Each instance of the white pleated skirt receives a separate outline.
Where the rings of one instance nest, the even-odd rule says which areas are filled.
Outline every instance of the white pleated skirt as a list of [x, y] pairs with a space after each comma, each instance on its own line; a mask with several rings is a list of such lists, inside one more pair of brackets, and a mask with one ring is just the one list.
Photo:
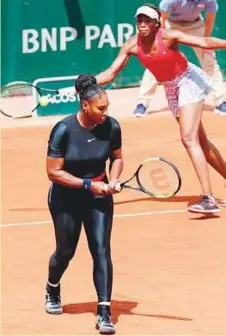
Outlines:
[[166, 95], [168, 101], [169, 107], [175, 117], [179, 117], [179, 108], [185, 105], [188, 105], [193, 103], [197, 103], [205, 99], [206, 96], [211, 92], [212, 80], [202, 69], [191, 63], [188, 63], [188, 69], [184, 73], [172, 80], [163, 83]]

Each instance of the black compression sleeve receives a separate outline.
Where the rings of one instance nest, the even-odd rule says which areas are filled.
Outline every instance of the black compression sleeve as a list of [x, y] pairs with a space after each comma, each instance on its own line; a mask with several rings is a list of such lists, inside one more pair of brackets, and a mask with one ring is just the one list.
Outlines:
[[122, 144], [121, 133], [121, 128], [118, 122], [115, 119], [114, 125], [112, 130], [112, 134], [111, 145], [112, 150], [116, 150], [120, 148], [121, 148]]
[[68, 131], [67, 126], [62, 122], [58, 122], [54, 127], [51, 132], [48, 144], [48, 148], [47, 155], [51, 157], [57, 158], [61, 158], [65, 156], [66, 149], [68, 140]]

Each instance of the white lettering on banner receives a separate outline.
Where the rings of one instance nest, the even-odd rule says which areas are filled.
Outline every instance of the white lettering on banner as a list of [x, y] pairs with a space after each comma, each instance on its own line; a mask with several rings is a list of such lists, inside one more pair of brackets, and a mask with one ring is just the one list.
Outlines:
[[75, 28], [71, 27], [62, 27], [59, 29], [52, 27], [50, 33], [47, 28], [42, 28], [40, 33], [36, 30], [32, 29], [22, 30], [22, 50], [24, 54], [29, 53], [33, 53], [39, 50], [41, 45], [41, 52], [47, 52], [47, 45], [49, 45], [53, 52], [58, 50], [57, 45], [57, 33], [59, 30], [60, 38], [60, 50], [64, 52], [67, 48], [67, 44], [77, 38], [77, 32]]
[[122, 23], [117, 25], [117, 30], [118, 36], [117, 40], [115, 39], [110, 25], [108, 24], [104, 25], [101, 33], [99, 26], [86, 26], [85, 33], [85, 49], [88, 50], [92, 49], [92, 41], [96, 40], [99, 38], [98, 48], [102, 48], [104, 44], [108, 43], [112, 48], [118, 47], [122, 46], [124, 42], [132, 36], [134, 31], [134, 27], [130, 24], [126, 23]]
[[32, 29], [22, 30], [22, 49], [23, 53], [32, 53], [36, 52], [39, 48], [39, 42], [37, 41], [38, 37], [38, 33], [36, 30]]
[[[33, 29], [27, 29], [22, 31], [22, 51], [24, 54], [29, 53], [34, 53], [38, 51], [44, 52], [51, 51], [66, 51], [68, 47], [68, 44], [77, 39], [78, 33], [76, 29], [72, 27], [63, 27], [59, 28], [55, 27], [48, 29], [43, 27], [40, 31]], [[105, 24], [101, 30], [98, 26], [93, 25], [85, 27], [85, 49], [89, 50], [95, 47], [100, 49], [107, 44], [112, 48], [121, 47], [125, 41], [129, 39], [134, 33], [134, 28], [132, 24], [126, 23], [121, 23], [117, 25], [117, 36], [114, 36], [111, 26], [109, 24]]]
[[99, 27], [95, 26], [86, 26], [85, 29], [85, 49], [89, 50], [90, 48], [91, 50], [91, 42], [92, 40], [96, 40], [100, 35], [100, 31]]
[[53, 104], [66, 103], [70, 102], [72, 103], [76, 101], [76, 96], [72, 93], [69, 93], [65, 94], [58, 94], [53, 96], [49, 94], [47, 95], [49, 102], [49, 103]]
[[[67, 48], [67, 42], [70, 42], [76, 39], [78, 35], [77, 30], [75, 28], [71, 27], [61, 27], [60, 30], [60, 49], [61, 51], [65, 51]], [[68, 33], [70, 34], [67, 34]]]
[[98, 48], [102, 48], [104, 44], [108, 43], [113, 48], [117, 47], [116, 41], [115, 41], [113, 33], [109, 24], [105, 24], [103, 29], [98, 46]]
[[[132, 36], [134, 31], [134, 27], [130, 24], [126, 23], [122, 23], [118, 25], [118, 46], [121, 47], [125, 42], [127, 40]], [[124, 33], [124, 29], [126, 30]]]
[[41, 31], [41, 37], [42, 35], [41, 42], [41, 50], [42, 52], [46, 52], [47, 50], [47, 45], [48, 43], [50, 47], [53, 51], [57, 51], [57, 28], [53, 28], [51, 29], [51, 33], [45, 28], [44, 27]]

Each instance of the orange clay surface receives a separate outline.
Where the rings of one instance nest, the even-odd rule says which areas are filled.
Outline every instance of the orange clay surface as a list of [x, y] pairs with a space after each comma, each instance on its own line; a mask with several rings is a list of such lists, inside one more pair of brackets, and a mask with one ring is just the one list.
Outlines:
[[[122, 180], [130, 175], [141, 161], [152, 156], [163, 156], [173, 161], [182, 173], [183, 183], [180, 192], [174, 198], [160, 201], [146, 196], [138, 192], [126, 190], [115, 196], [115, 214], [112, 238], [112, 255], [114, 266], [114, 278], [112, 312], [118, 335], [226, 335], [226, 208], [222, 208], [219, 216], [206, 216], [186, 212], [187, 204], [193, 202], [200, 196], [200, 187], [188, 157], [180, 142], [179, 130], [176, 123], [169, 112], [150, 115], [143, 119], [126, 118], [121, 120], [123, 135], [125, 168], [122, 176]], [[64, 313], [58, 317], [45, 314], [44, 307], [45, 284], [47, 278], [48, 260], [55, 247], [54, 234], [46, 202], [49, 185], [45, 170], [45, 160], [48, 136], [52, 125], [2, 129], [2, 273], [2, 335], [95, 335], [96, 296], [92, 279], [92, 262], [83, 230], [76, 254], [62, 280], [62, 301], [64, 308]], [[208, 135], [226, 158], [226, 119], [206, 110], [203, 120]], [[211, 176], [214, 192], [218, 197], [226, 197], [226, 190], [222, 179], [211, 169]]]

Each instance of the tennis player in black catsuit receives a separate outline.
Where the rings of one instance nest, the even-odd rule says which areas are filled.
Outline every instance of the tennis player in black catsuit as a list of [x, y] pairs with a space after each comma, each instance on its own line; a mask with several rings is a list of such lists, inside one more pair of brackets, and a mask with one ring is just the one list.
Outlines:
[[[117, 193], [116, 186], [123, 167], [123, 161], [121, 151], [121, 129], [119, 124], [114, 118], [106, 116], [109, 103], [105, 90], [97, 85], [94, 77], [87, 75], [79, 75], [75, 85], [80, 97], [81, 111], [76, 115], [70, 115], [55, 125], [51, 132], [49, 141], [47, 159], [47, 174], [52, 183], [49, 193], [48, 202], [54, 225], [56, 240], [56, 250], [50, 259], [45, 308], [48, 313], [59, 314], [63, 312], [60, 295], [60, 280], [75, 252], [83, 223], [94, 264], [93, 277], [98, 299], [97, 318], [96, 327], [102, 333], [115, 334], [115, 328], [111, 320], [110, 306], [112, 289], [112, 267], [110, 243], [113, 213], [113, 203], [112, 194]], [[110, 158], [109, 181], [105, 171], [106, 162]]]

